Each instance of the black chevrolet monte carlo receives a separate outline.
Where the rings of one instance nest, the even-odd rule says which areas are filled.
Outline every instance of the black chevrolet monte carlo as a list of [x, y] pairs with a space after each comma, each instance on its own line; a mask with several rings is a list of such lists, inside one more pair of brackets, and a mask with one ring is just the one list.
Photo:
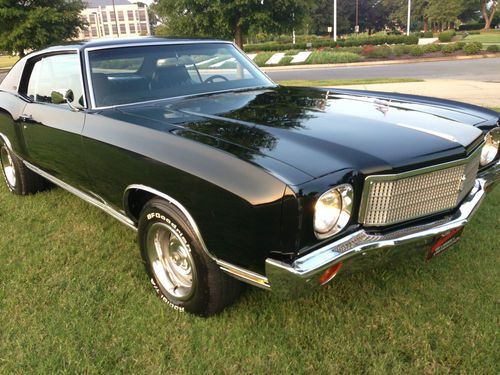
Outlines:
[[340, 272], [354, 271], [365, 265], [417, 254], [422, 260], [434, 257], [456, 241], [487, 193], [499, 181], [499, 113], [472, 105], [424, 97], [352, 90], [281, 87], [270, 80], [232, 43], [221, 41], [144, 38], [94, 41], [81, 44], [54, 47], [30, 54], [15, 65], [0, 86], [0, 137], [2, 170], [9, 190], [18, 195], [33, 194], [55, 184], [96, 206], [138, 232], [139, 246], [152, 284], [161, 299], [174, 308], [205, 316], [219, 312], [235, 300], [245, 282], [284, 296], [298, 296], [330, 282]]

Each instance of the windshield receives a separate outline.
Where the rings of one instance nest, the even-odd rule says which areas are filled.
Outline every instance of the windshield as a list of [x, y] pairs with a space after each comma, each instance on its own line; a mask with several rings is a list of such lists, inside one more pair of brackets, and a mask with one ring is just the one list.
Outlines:
[[100, 107], [141, 102], [172, 97], [246, 88], [273, 86], [272, 82], [242, 55], [233, 45], [224, 43], [216, 43], [202, 44], [179, 44], [113, 48], [90, 51], [89, 57], [92, 85], [96, 108]]

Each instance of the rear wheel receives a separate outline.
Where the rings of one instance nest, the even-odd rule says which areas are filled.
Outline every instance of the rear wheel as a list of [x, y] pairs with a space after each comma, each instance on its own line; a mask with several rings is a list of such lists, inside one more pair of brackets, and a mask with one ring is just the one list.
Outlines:
[[22, 195], [34, 194], [35, 193], [44, 190], [47, 186], [46, 181], [40, 176], [29, 170], [19, 158], [4, 145], [0, 145], [0, 161], [3, 175], [8, 189], [15, 194]]
[[146, 204], [141, 214], [139, 222], [139, 240], [142, 256], [149, 276], [155, 290], [163, 301], [175, 309], [203, 316], [208, 316], [218, 313], [234, 302], [241, 290], [241, 283], [222, 272], [215, 262], [207, 255], [193, 229], [186, 218], [176, 207], [162, 199], [155, 198]]

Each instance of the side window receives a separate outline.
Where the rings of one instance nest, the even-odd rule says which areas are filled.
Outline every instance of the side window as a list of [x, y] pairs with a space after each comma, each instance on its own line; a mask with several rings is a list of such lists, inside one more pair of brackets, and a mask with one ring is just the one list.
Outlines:
[[74, 95], [74, 99], [72, 105], [81, 109], [84, 105], [79, 58], [77, 54], [65, 54], [45, 57], [38, 61], [34, 65], [28, 82], [27, 95], [36, 102], [43, 103], [51, 103], [51, 95], [52, 91], [62, 89], [71, 89]]

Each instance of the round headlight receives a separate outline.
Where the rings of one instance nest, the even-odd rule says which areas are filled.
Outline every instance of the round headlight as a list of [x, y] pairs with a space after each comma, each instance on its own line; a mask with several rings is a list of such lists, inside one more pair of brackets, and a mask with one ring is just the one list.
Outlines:
[[485, 166], [492, 162], [498, 154], [500, 142], [500, 128], [495, 128], [488, 133], [485, 138], [485, 143], [482, 149], [480, 162], [481, 166]]
[[321, 195], [315, 205], [314, 222], [314, 229], [317, 238], [322, 239], [340, 232], [348, 223], [351, 216], [351, 212], [353, 200], [353, 190], [352, 186], [348, 184], [344, 184], [331, 189]]

